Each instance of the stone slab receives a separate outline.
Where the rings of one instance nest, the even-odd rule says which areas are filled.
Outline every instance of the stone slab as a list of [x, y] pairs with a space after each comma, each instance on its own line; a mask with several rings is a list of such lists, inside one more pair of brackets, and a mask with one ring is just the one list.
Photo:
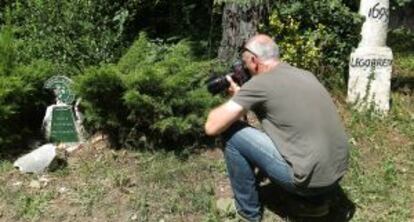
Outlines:
[[378, 111], [385, 113], [390, 110], [390, 95], [391, 77], [393, 58], [392, 50], [388, 47], [360, 47], [351, 54], [349, 69], [348, 92], [347, 101], [357, 106], [358, 109], [366, 109], [371, 107]]

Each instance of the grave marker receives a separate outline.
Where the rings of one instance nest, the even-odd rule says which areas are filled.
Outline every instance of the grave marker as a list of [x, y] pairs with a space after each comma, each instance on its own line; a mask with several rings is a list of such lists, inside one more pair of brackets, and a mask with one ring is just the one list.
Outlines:
[[52, 105], [47, 108], [46, 113], [43, 124], [46, 132], [46, 138], [50, 141], [54, 143], [76, 143], [81, 141], [82, 137], [80, 133], [81, 125], [77, 122], [75, 117], [77, 117], [74, 113], [73, 104], [75, 97], [74, 93], [71, 91], [70, 86], [72, 84], [72, 80], [71, 80], [65, 76], [54, 76], [45, 82], [44, 88], [49, 89], [53, 91], [56, 97], [56, 104]]
[[386, 41], [389, 16], [389, 0], [361, 0], [360, 9], [360, 14], [366, 18], [361, 31], [362, 38], [356, 50], [351, 55], [349, 67], [349, 76], [347, 101], [355, 105], [360, 110], [364, 110], [372, 108], [381, 113], [386, 114], [390, 108], [390, 91], [393, 56], [391, 49], [386, 46]]
[[55, 106], [53, 109], [51, 126], [51, 130], [50, 141], [55, 143], [66, 142], [79, 142], [78, 132], [76, 128], [75, 119], [71, 107], [65, 105], [63, 106]]

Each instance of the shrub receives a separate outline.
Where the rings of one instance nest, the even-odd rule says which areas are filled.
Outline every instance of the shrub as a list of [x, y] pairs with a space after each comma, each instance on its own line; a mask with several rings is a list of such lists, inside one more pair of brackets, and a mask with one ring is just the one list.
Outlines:
[[0, 122], [2, 127], [0, 129], [0, 147], [11, 144], [12, 143], [21, 139], [21, 135], [18, 133], [26, 130], [21, 130], [19, 125], [14, 122], [18, 120], [19, 114], [19, 109], [21, 109], [21, 95], [27, 94], [31, 89], [23, 84], [20, 78], [14, 77], [0, 77]]
[[122, 57], [117, 65], [106, 66], [99, 68], [92, 68], [77, 80], [77, 90], [84, 101], [87, 124], [92, 131], [112, 129], [111, 135], [119, 141], [124, 146], [136, 147], [143, 146], [150, 148], [160, 147], [167, 148], [178, 148], [196, 143], [204, 136], [202, 128], [205, 117], [209, 108], [218, 102], [218, 98], [214, 98], [207, 92], [203, 83], [211, 66], [211, 61], [199, 61], [193, 55], [188, 42], [184, 41], [174, 45], [169, 45], [152, 42], [142, 33], [126, 54]]
[[128, 127], [126, 124], [126, 120], [127, 110], [122, 101], [122, 97], [125, 91], [125, 87], [118, 69], [113, 65], [106, 65], [99, 68], [93, 67], [86, 69], [84, 73], [76, 78], [74, 82], [75, 83], [74, 87], [78, 94], [82, 99], [82, 103], [86, 119], [85, 126], [90, 132], [103, 131], [112, 135], [117, 135], [120, 130], [124, 127]]
[[52, 63], [41, 60], [34, 60], [28, 65], [17, 63], [17, 56], [15, 44], [11, 28], [7, 26], [1, 29], [0, 34], [0, 127], [0, 148], [8, 147], [12, 148], [21, 147], [29, 139], [40, 133], [41, 124], [47, 105], [52, 102], [51, 94], [43, 89], [44, 82], [53, 75], [57, 73], [57, 71]]
[[267, 32], [272, 34], [281, 48], [282, 58], [288, 62], [305, 69], [313, 71], [322, 81], [331, 80], [337, 81], [346, 75], [350, 53], [352, 48], [357, 46], [359, 40], [360, 26], [362, 20], [356, 12], [352, 12], [348, 6], [341, 0], [327, 0], [317, 1], [307, 0], [303, 1], [291, 0], [285, 0], [274, 3], [274, 7], [270, 14], [269, 24], [262, 28]]
[[409, 29], [404, 27], [400, 27], [390, 31], [387, 39], [387, 43], [394, 51], [401, 52], [413, 52], [414, 50], [414, 31], [409, 30]]
[[0, 35], [0, 76], [10, 76], [12, 71], [15, 66], [16, 62], [16, 51], [13, 39], [13, 35], [12, 30], [9, 26], [6, 26], [1, 30]]

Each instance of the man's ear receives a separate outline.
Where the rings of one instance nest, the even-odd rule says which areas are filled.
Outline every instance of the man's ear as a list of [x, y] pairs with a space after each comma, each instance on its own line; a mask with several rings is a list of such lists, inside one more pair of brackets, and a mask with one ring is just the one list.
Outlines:
[[254, 66], [254, 69], [257, 73], [259, 69], [259, 62], [256, 56], [251, 56], [251, 61]]
[[251, 56], [251, 62], [255, 64], [257, 63], [257, 59], [256, 56]]

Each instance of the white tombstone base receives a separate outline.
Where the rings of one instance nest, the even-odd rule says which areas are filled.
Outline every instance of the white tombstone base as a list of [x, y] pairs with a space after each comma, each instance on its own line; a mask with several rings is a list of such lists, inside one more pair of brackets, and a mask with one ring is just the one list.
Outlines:
[[391, 77], [393, 57], [392, 50], [388, 47], [359, 47], [351, 55], [348, 86], [347, 102], [355, 105], [358, 110], [364, 110], [372, 108], [381, 113], [386, 114], [390, 108], [390, 95]]

